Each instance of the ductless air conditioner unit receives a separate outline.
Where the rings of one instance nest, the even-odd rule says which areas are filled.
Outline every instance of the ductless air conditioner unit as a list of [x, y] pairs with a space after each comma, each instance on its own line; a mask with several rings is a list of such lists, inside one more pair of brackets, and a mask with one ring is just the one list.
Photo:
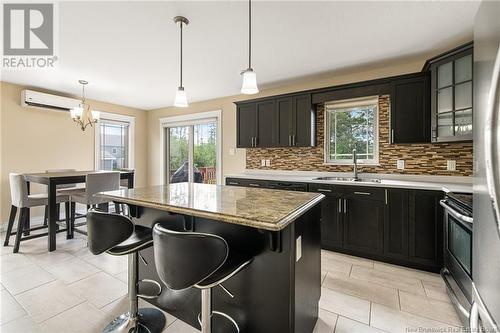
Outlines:
[[78, 106], [82, 102], [78, 99], [70, 98], [49, 94], [31, 90], [23, 90], [21, 93], [21, 105], [24, 107], [31, 107], [42, 108], [60, 111], [68, 111], [73, 108]]

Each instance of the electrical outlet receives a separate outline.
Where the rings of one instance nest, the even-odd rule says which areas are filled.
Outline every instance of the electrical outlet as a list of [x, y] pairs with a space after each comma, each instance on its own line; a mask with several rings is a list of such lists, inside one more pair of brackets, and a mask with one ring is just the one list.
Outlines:
[[266, 160], [262, 159], [261, 160], [261, 166], [266, 166]]
[[271, 160], [267, 159], [266, 162], [266, 166], [269, 167], [271, 166]]
[[405, 170], [405, 160], [397, 160], [397, 169], [403, 170], [404, 168]]
[[456, 161], [454, 160], [447, 160], [447, 171], [456, 171]]

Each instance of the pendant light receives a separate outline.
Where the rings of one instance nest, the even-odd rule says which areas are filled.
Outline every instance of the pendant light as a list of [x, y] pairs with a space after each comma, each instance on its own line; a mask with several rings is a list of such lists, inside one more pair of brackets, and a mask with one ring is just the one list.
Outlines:
[[180, 84], [176, 92], [175, 100], [174, 102], [174, 106], [179, 107], [188, 107], [187, 97], [183, 85], [182, 74], [183, 76], [183, 24], [188, 25], [190, 20], [182, 16], [176, 16], [174, 19], [175, 24], [180, 23]]
[[241, 72], [243, 78], [242, 82], [241, 93], [246, 94], [255, 94], [259, 92], [257, 84], [256, 74], [253, 70], [251, 66], [251, 0], [249, 0], [249, 47], [248, 68]]
[[73, 120], [81, 129], [83, 131], [90, 125], [91, 127], [99, 121], [100, 115], [100, 111], [91, 110], [90, 105], [86, 103], [85, 98], [85, 86], [89, 83], [83, 79], [78, 81], [82, 86], [82, 97], [81, 102], [78, 106], [71, 109], [70, 111], [70, 115]]

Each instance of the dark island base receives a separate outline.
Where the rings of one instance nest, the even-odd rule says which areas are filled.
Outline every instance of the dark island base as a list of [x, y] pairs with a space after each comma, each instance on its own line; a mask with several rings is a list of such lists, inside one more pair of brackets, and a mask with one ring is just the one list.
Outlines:
[[[143, 207], [131, 207], [134, 223], [150, 227], [157, 223], [174, 230], [190, 230], [216, 234], [225, 238], [231, 248], [252, 255], [254, 259], [248, 267], [223, 284], [235, 297], [231, 297], [218, 287], [213, 288], [212, 310], [228, 313], [238, 323], [241, 332], [256, 333], [284, 333], [288, 332], [303, 333], [312, 332], [318, 316], [318, 306], [321, 290], [321, 257], [320, 205], [316, 205], [280, 232], [273, 232], [201, 218], [179, 215], [172, 215], [167, 212]], [[192, 288], [182, 291], [172, 291], [162, 284], [163, 288], [162, 294], [156, 299], [146, 300], [196, 328], [200, 328], [197, 317], [200, 311], [201, 294], [199, 289]], [[153, 248], [140, 252], [148, 264], [139, 261], [139, 279], [152, 279], [161, 282], [156, 272]], [[214, 332], [232, 332], [226, 329], [224, 320], [213, 319]], [[296, 244], [301, 241], [301, 258], [296, 261]]]

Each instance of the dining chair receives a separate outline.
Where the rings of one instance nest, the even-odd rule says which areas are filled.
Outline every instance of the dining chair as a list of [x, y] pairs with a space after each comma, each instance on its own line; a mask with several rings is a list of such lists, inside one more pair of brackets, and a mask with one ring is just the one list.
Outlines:
[[[11, 198], [11, 210], [4, 243], [4, 246], [8, 246], [10, 237], [14, 235], [16, 236], [13, 252], [17, 253], [19, 249], [20, 243], [22, 241], [40, 237], [47, 236], [49, 233], [44, 233], [26, 236], [22, 236], [23, 232], [29, 231], [33, 231], [47, 228], [47, 225], [44, 225], [32, 228], [30, 227], [29, 218], [29, 209], [33, 207], [42, 206], [48, 207], [48, 196], [46, 193], [36, 194], [28, 194], [28, 184], [23, 174], [11, 173], [9, 175]], [[69, 232], [69, 209], [69, 196], [57, 194], [56, 199], [56, 203], [66, 203], [66, 231]], [[16, 232], [12, 232], [13, 227], [18, 208], [20, 210]]]
[[[116, 190], [120, 190], [120, 172], [116, 171], [112, 171], [108, 172], [100, 172], [90, 173], [86, 175], [86, 183], [85, 188], [64, 191], [65, 194], [69, 195], [70, 199], [70, 209], [71, 213], [70, 220], [70, 237], [73, 237], [74, 231], [87, 235], [86, 232], [79, 230], [75, 228], [75, 213], [76, 203], [87, 205], [87, 211], [92, 208], [97, 208], [101, 210], [108, 211], [109, 205], [109, 200], [95, 195], [100, 192]], [[77, 227], [86, 224], [84, 223], [80, 223]]]
[[[77, 184], [59, 184], [61, 185], [57, 185], [57, 190], [58, 194], [65, 195], [64, 190], [70, 190], [79, 188], [81, 188], [75, 185]], [[48, 169], [44, 172], [46, 173], [50, 173], [67, 172], [73, 172], [77, 170], [75, 169]], [[56, 208], [56, 216], [58, 217], [58, 221], [61, 221], [60, 216], [60, 204], [58, 204]], [[44, 221], [44, 225], [47, 225], [48, 221], [47, 210], [48, 212], [48, 207], [46, 207], [45, 212]]]

